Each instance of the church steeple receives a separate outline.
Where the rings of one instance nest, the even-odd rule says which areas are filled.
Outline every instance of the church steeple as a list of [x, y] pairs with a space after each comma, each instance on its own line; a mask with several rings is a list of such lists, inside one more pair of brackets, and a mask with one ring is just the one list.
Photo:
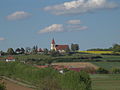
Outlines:
[[55, 42], [54, 37], [51, 44], [55, 44]]
[[55, 41], [53, 37], [51, 44], [51, 50], [55, 50]]

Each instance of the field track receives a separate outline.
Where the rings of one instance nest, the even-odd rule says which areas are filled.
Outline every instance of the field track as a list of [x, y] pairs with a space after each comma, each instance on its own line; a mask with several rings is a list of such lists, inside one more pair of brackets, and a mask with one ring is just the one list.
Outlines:
[[33, 87], [32, 86], [25, 84], [15, 80], [5, 77], [3, 77], [4, 79], [3, 80], [5, 83], [7, 90], [35, 90], [31, 88], [29, 87]]

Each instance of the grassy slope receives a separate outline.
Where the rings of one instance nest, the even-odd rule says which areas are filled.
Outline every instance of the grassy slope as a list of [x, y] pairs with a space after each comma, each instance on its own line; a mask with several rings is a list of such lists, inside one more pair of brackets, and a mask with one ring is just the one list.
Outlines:
[[108, 74], [104, 75], [100, 74], [102, 75], [98, 74], [97, 74], [95, 75], [91, 75], [92, 81], [92, 86], [93, 90], [120, 90], [120, 74], [116, 75], [118, 74], [114, 75], [110, 74], [112, 75]]

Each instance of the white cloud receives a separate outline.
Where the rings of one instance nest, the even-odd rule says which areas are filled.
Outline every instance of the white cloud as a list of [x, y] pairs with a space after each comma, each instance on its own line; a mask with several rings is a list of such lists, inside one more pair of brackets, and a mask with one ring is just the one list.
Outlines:
[[71, 25], [73, 26], [69, 25], [67, 27], [66, 25], [66, 29], [70, 32], [73, 31], [77, 31], [86, 30], [89, 28], [87, 26], [75, 25]]
[[31, 16], [31, 14], [23, 11], [17, 11], [7, 16], [7, 19], [10, 20], [18, 20], [26, 18], [30, 16]]
[[71, 24], [80, 24], [82, 22], [79, 20], [70, 20], [66, 23]]
[[53, 24], [43, 29], [38, 32], [39, 34], [43, 33], [54, 32], [62, 32], [63, 30], [63, 25], [61, 24]]
[[2, 41], [6, 39], [2, 37], [1, 38], [0, 36], [0, 41]]
[[67, 22], [65, 25], [61, 24], [53, 24], [49, 26], [44, 28], [44, 29], [39, 30], [39, 32], [37, 33], [41, 34], [51, 32], [71, 32], [85, 30], [89, 28], [86, 26], [81, 25], [80, 20], [70, 20], [68, 21]]
[[65, 2], [62, 4], [52, 6], [48, 6], [44, 8], [44, 10], [49, 11], [57, 15], [70, 14], [79, 14], [83, 13], [96, 11], [100, 9], [108, 9], [115, 8], [119, 5], [116, 3], [111, 1], [105, 0], [72, 0], [74, 1], [66, 2]]

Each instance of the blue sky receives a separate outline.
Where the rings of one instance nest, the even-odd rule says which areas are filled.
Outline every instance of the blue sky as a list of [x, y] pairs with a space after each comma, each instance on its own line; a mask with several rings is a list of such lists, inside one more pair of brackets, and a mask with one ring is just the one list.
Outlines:
[[110, 47], [114, 44], [116, 43], [120, 44], [120, 1], [118, 0], [0, 0], [0, 50], [7, 50], [7, 48], [15, 48], [13, 49], [20, 47], [33, 47], [34, 45], [38, 45], [38, 47], [45, 48], [50, 48], [50, 45], [52, 38], [55, 38], [56, 43], [59, 44], [67, 44], [76, 43], [80, 45], [80, 50], [85, 50], [91, 48], [105, 48]]

